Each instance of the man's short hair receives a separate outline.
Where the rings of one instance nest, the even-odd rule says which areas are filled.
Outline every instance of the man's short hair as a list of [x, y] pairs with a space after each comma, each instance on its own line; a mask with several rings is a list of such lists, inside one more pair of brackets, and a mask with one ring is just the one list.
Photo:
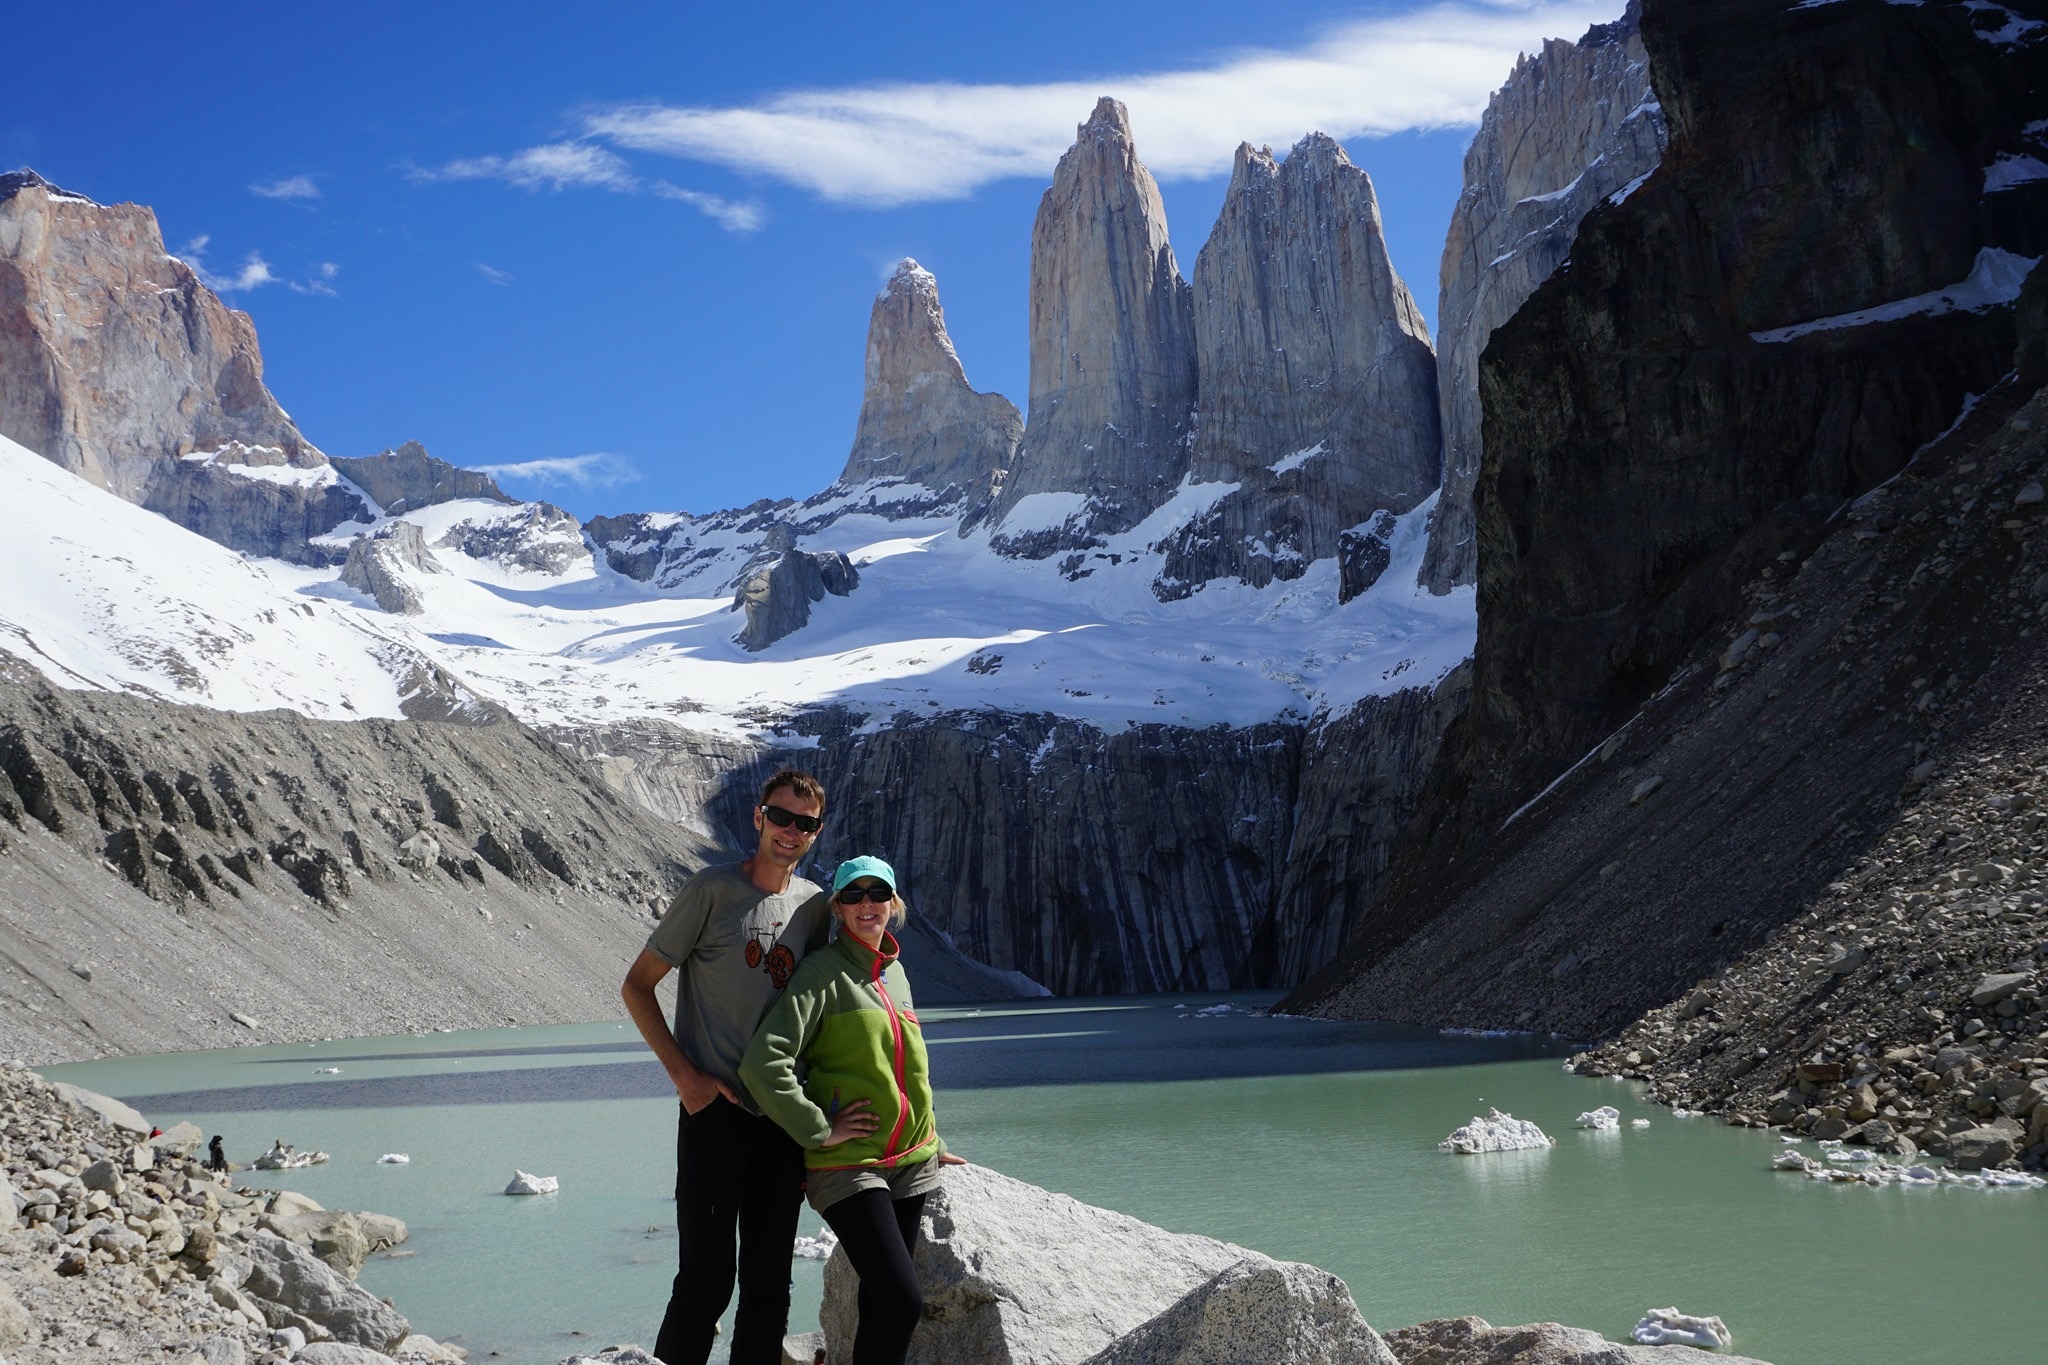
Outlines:
[[817, 801], [820, 817], [825, 812], [826, 796], [822, 783], [809, 773], [793, 768], [783, 768], [769, 778], [762, 789], [757, 805], [766, 806], [770, 796], [779, 790], [787, 788], [798, 798]]

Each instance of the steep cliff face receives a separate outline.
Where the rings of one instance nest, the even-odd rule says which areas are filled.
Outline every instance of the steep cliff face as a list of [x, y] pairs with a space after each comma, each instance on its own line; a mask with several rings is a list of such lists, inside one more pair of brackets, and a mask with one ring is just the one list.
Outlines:
[[412, 439], [393, 449], [368, 457], [332, 457], [329, 463], [391, 515], [439, 503], [472, 498], [508, 503], [512, 501], [489, 475], [451, 465], [428, 454], [421, 442]]
[[[2010, 195], [2040, 192], [1986, 170], [2031, 151], [2048, 104], [2048, 43], [2019, 41], [1968, 6], [1689, 6], [1646, 3], [1642, 31], [1671, 134], [1661, 169], [1626, 199], [1589, 214], [1562, 268], [1496, 334], [1481, 367], [1487, 441], [1478, 489], [1479, 619], [1472, 704], [1447, 739], [1381, 906], [1357, 932], [1349, 967], [1317, 987], [1341, 1008], [1424, 1017], [1477, 1010], [1488, 974], [1514, 973], [1526, 1021], [1582, 1030], [1612, 1027], [1660, 991], [1781, 924], [1865, 845], [1907, 770], [1945, 739], [1910, 725], [1986, 676], [2016, 630], [1987, 607], [2030, 593], [2033, 492], [2023, 452], [1991, 479], [1975, 453], [2025, 398], [2014, 372], [2020, 278], [2048, 248], [2048, 214], [2014, 212]], [[1584, 975], [1596, 958], [1618, 972], [1634, 950], [1660, 956], [1649, 981]], [[1768, 685], [1744, 689], [1741, 671], [1777, 648]], [[1569, 828], [1547, 812], [1559, 794], [1584, 793]], [[1782, 587], [1794, 571], [1815, 590], [1804, 604]], [[1944, 583], [1970, 565], [1969, 591]], [[1970, 514], [1990, 522], [1966, 542]]]
[[9, 1056], [48, 1059], [419, 1029], [587, 1019], [614, 1013], [619, 976], [680, 878], [710, 855], [708, 842], [616, 799], [587, 767], [519, 723], [320, 722], [284, 710], [240, 715], [137, 698], [52, 689], [16, 661], [0, 658], [0, 917], [13, 969], [0, 993], [0, 1046]]
[[[1005, 552], [1035, 558], [1090, 544], [1103, 533], [1128, 529], [1163, 502], [1188, 470], [1187, 438], [1196, 385], [1190, 289], [1178, 271], [1157, 186], [1136, 154], [1128, 113], [1120, 102], [1104, 97], [1077, 131], [1077, 141], [1060, 161], [1033, 223], [1030, 286], [1030, 388], [1025, 436], [994, 505], [995, 541]], [[1026, 498], [1061, 495], [1020, 509]]]
[[23, 171], [0, 176], [0, 433], [129, 501], [143, 503], [233, 548], [316, 561], [326, 557], [303, 547], [304, 540], [364, 511], [360, 499], [336, 481], [323, 454], [306, 441], [263, 384], [261, 356], [249, 316], [225, 307], [187, 265], [167, 254], [153, 213], [135, 205], [102, 206]]
[[1337, 554], [1340, 535], [1380, 511], [1407, 512], [1435, 487], [1439, 446], [1434, 361], [1421, 315], [1387, 257], [1379, 210], [1370, 180], [1331, 138], [1313, 133], [1277, 165], [1269, 152], [1240, 145], [1219, 220], [1197, 259], [1192, 288], [1199, 387], [1190, 471], [1198, 482], [1233, 482], [1239, 489], [1175, 532], [1167, 544], [1158, 592], [1165, 598], [1185, 596], [1210, 579], [1229, 575], [1255, 586], [1298, 576], [1308, 562]]
[[914, 484], [964, 500], [985, 498], [998, 471], [1008, 466], [1022, 435], [1023, 421], [1015, 406], [999, 394], [977, 392], [970, 386], [946, 328], [934, 276], [906, 257], [873, 303], [866, 350], [863, 397], [856, 437], [839, 483], [851, 487], [881, 479]]
[[1479, 359], [1493, 333], [1568, 256], [1580, 222], [1592, 209], [1636, 183], [1657, 167], [1666, 136], [1664, 116], [1650, 83], [1649, 56], [1642, 42], [1639, 4], [1632, 0], [1620, 21], [1591, 28], [1577, 43], [1551, 39], [1535, 57], [1524, 56], [1491, 101], [1465, 157], [1464, 186], [1446, 238], [1441, 267], [1438, 319], [1437, 382], [1441, 409], [1443, 485], [1421, 581], [1438, 593], [1476, 581], [1476, 544], [1472, 502], [1482, 449]]

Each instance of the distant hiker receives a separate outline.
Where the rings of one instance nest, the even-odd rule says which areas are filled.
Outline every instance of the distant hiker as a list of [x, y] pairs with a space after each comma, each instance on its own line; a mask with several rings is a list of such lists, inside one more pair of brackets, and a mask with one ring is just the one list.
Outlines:
[[224, 1153], [222, 1135], [214, 1135], [209, 1143], [208, 1152], [207, 1169], [216, 1172], [226, 1172], [230, 1167]]
[[843, 862], [834, 874], [832, 912], [840, 928], [830, 946], [804, 959], [765, 1019], [740, 1064], [741, 1079], [763, 1108], [805, 1148], [809, 1201], [833, 1229], [859, 1278], [859, 1312], [850, 1365], [902, 1365], [924, 1305], [912, 1258], [926, 1196], [939, 1184], [940, 1166], [965, 1162], [947, 1153], [936, 1129], [926, 1050], [891, 928], [906, 916], [893, 869], [879, 857], [863, 856]]
[[151, 1130], [146, 1141], [152, 1141], [156, 1138], [162, 1135], [163, 1131], [160, 1126], [152, 1126]]
[[[767, 780], [752, 816], [758, 842], [753, 855], [739, 863], [700, 870], [684, 884], [630, 969], [621, 992], [628, 1013], [673, 1083], [681, 1104], [677, 1145], [678, 1270], [653, 1353], [668, 1365], [706, 1365], [719, 1319], [739, 1287], [730, 1358], [734, 1365], [780, 1365], [790, 1302], [790, 1262], [802, 1197], [804, 1167], [801, 1149], [747, 1097], [739, 1082], [739, 1059], [804, 954], [826, 944], [832, 921], [823, 889], [794, 873], [820, 830], [826, 802], [823, 786], [807, 773], [786, 769]], [[673, 1027], [663, 1019], [655, 988], [672, 969], [680, 975]]]

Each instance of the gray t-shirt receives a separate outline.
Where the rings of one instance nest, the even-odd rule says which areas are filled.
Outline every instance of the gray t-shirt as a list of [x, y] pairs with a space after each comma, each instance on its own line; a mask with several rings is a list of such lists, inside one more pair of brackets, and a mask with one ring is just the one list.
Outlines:
[[694, 1066], [730, 1085], [749, 1111], [760, 1112], [738, 1079], [739, 1064], [759, 1025], [805, 953], [826, 944], [832, 920], [827, 895], [814, 883], [794, 875], [785, 891], [773, 895], [760, 891], [735, 864], [704, 869], [685, 882], [645, 947], [678, 971], [678, 1000], [673, 1027], [677, 1041]]

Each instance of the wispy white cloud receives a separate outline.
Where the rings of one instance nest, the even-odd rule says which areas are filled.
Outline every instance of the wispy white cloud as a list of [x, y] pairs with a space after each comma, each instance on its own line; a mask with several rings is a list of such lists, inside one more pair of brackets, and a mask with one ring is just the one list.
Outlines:
[[963, 197], [995, 179], [1047, 175], [1099, 94], [1110, 94], [1126, 102], [1144, 161], [1162, 179], [1207, 177], [1226, 171], [1238, 141], [1287, 146], [1312, 129], [1345, 138], [1474, 124], [1520, 52], [1536, 50], [1546, 37], [1577, 37], [1589, 24], [1618, 16], [1622, 0], [1454, 0], [1335, 26], [1297, 50], [1246, 49], [1199, 68], [1167, 72], [1108, 73], [1093, 80], [1024, 84], [928, 83], [790, 91], [750, 106], [714, 107], [641, 104], [597, 110], [584, 116], [584, 134], [622, 149], [673, 156], [773, 177], [835, 202], [881, 206]]
[[254, 183], [249, 186], [250, 192], [259, 197], [284, 200], [308, 200], [320, 198], [322, 194], [313, 175], [301, 174]]
[[710, 193], [681, 188], [661, 179], [653, 184], [653, 192], [660, 197], [685, 204], [698, 210], [715, 221], [728, 232], [739, 234], [751, 233], [763, 226], [767, 218], [766, 207], [755, 200], [735, 201]]
[[341, 269], [335, 262], [322, 262], [315, 265], [304, 281], [287, 281], [289, 288], [298, 293], [331, 297], [335, 296], [337, 292], [333, 284]]
[[532, 192], [589, 186], [628, 193], [638, 188], [638, 181], [620, 155], [587, 141], [567, 141], [531, 147], [508, 156], [491, 155], [455, 160], [437, 168], [413, 168], [407, 175], [417, 183], [489, 179], [498, 180]]
[[624, 457], [608, 452], [594, 452], [575, 456], [544, 458], [475, 467], [478, 471], [504, 481], [525, 482], [545, 487], [572, 485], [580, 489], [608, 488], [637, 481], [640, 473]]
[[190, 240], [179, 252], [179, 258], [192, 268], [204, 284], [217, 293], [241, 292], [282, 281], [258, 252], [251, 250], [239, 270], [229, 274], [215, 274], [204, 262], [204, 253], [210, 240], [209, 235], [200, 235]]
[[502, 287], [514, 284], [515, 276], [508, 272], [496, 268], [482, 262], [472, 262], [474, 269], [490, 284]]

